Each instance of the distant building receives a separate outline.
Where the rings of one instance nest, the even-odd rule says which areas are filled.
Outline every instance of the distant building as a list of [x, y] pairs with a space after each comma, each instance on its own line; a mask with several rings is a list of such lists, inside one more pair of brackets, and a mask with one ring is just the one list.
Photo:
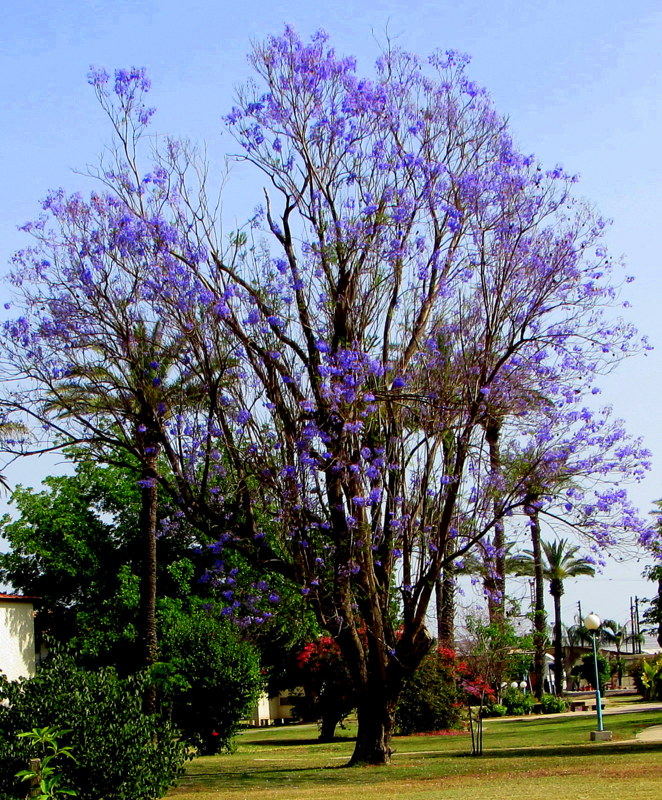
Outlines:
[[291, 692], [287, 693], [282, 692], [278, 695], [270, 697], [265, 693], [260, 697], [257, 704], [247, 719], [248, 724], [252, 726], [267, 726], [275, 724], [282, 724], [290, 722], [294, 719], [293, 708], [297, 698], [303, 697], [303, 689], [296, 689]]
[[8, 680], [14, 680], [20, 677], [32, 677], [35, 672], [35, 652], [34, 611], [33, 604], [36, 598], [0, 593], [0, 672], [7, 676]]

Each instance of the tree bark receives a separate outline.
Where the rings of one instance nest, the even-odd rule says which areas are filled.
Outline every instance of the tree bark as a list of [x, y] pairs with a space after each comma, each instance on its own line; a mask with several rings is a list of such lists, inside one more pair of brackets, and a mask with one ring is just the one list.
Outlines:
[[437, 632], [438, 646], [451, 649], [455, 648], [454, 631], [455, 601], [455, 578], [451, 563], [444, 566], [443, 575], [438, 577], [435, 583], [435, 594], [437, 618]]
[[[489, 619], [491, 623], [502, 624], [505, 617], [505, 592], [506, 588], [505, 573], [506, 568], [505, 547], [505, 531], [503, 521], [499, 514], [499, 498], [496, 490], [493, 486], [494, 495], [493, 502], [493, 509], [495, 521], [493, 539], [492, 543], [496, 551], [494, 556], [486, 558], [485, 569], [484, 587], [487, 598]], [[491, 418], [486, 426], [486, 439], [489, 446], [490, 470], [493, 481], [497, 481], [501, 478], [502, 470], [499, 445], [501, 426], [499, 419]]]
[[325, 743], [329, 743], [334, 741], [335, 737], [336, 728], [341, 721], [343, 716], [342, 710], [334, 713], [327, 711], [321, 715], [319, 741]]
[[555, 694], [560, 696], [563, 692], [563, 679], [564, 675], [563, 664], [562, 628], [561, 611], [561, 599], [563, 592], [563, 586], [561, 581], [552, 581], [550, 589], [554, 603], [554, 672]]
[[534, 662], [533, 666], [534, 690], [536, 696], [539, 700], [544, 692], [546, 629], [546, 618], [544, 606], [544, 584], [542, 554], [540, 528], [536, 504], [538, 500], [537, 495], [531, 495], [527, 500], [525, 508], [530, 522], [530, 531], [534, 564], [534, 609], [533, 614]]
[[[157, 457], [155, 453], [148, 456], [142, 471], [141, 486], [140, 530], [143, 547], [143, 561], [140, 585], [140, 604], [142, 655], [142, 667], [150, 668], [158, 659], [158, 644], [156, 620], [157, 576], [157, 550], [156, 543], [158, 494], [156, 465]], [[146, 691], [144, 701], [145, 712], [151, 714], [156, 713], [156, 688], [151, 682]]]
[[390, 764], [392, 752], [390, 745], [395, 721], [396, 696], [390, 696], [385, 686], [374, 685], [360, 691], [362, 696], [357, 708], [358, 724], [358, 729], [355, 747], [349, 766], [363, 764], [380, 766]]

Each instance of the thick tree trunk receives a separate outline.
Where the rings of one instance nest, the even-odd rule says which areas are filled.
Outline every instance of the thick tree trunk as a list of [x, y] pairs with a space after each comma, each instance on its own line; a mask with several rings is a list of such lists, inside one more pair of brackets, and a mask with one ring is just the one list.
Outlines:
[[336, 729], [342, 718], [342, 712], [333, 713], [328, 711], [321, 715], [319, 741], [325, 743], [334, 742]]
[[544, 692], [546, 632], [546, 618], [544, 606], [544, 584], [542, 554], [540, 528], [536, 504], [538, 500], [537, 496], [532, 496], [527, 499], [526, 510], [530, 523], [530, 531], [534, 561], [534, 607], [533, 614], [534, 662], [533, 666], [534, 690], [536, 696], [539, 700]]
[[555, 614], [554, 623], [554, 671], [555, 693], [560, 696], [563, 692], [563, 679], [564, 675], [563, 664], [562, 628], [561, 611], [561, 597], [563, 593], [563, 586], [559, 580], [558, 584], [552, 583], [550, 591], [553, 597]]
[[320, 742], [332, 742], [336, 737], [336, 729], [342, 720], [347, 711], [339, 701], [334, 709], [326, 708], [322, 713], [320, 720], [320, 733], [319, 738]]
[[397, 697], [389, 697], [385, 687], [377, 685], [361, 691], [361, 698], [357, 708], [358, 722], [358, 729], [355, 748], [349, 763], [350, 766], [361, 764], [376, 765], [386, 765], [390, 763], [392, 750], [390, 745], [395, 721], [395, 710], [397, 702]]

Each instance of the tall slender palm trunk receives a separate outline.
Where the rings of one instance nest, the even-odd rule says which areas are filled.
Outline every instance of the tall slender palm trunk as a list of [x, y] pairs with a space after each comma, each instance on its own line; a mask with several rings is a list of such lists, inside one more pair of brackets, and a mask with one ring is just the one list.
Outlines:
[[[506, 586], [505, 575], [506, 569], [505, 546], [505, 530], [499, 507], [500, 501], [497, 489], [493, 486], [494, 497], [493, 504], [495, 523], [492, 543], [495, 550], [494, 556], [488, 558], [484, 581], [484, 587], [487, 598], [489, 619], [491, 623], [503, 624], [505, 616], [505, 596]], [[491, 476], [495, 483], [500, 480], [502, 473], [502, 467], [499, 443], [501, 430], [501, 421], [493, 416], [486, 426], [486, 438], [489, 447], [490, 467]]]
[[454, 629], [455, 605], [455, 575], [451, 565], [447, 564], [442, 573], [437, 579], [435, 586], [435, 594], [437, 617], [437, 635], [438, 645], [445, 648], [454, 649], [455, 645]]
[[554, 605], [554, 672], [555, 694], [560, 695], [563, 693], [564, 672], [563, 665], [562, 623], [561, 604], [561, 598], [563, 594], [563, 585], [561, 580], [552, 580], [550, 586], [550, 593], [553, 597]]
[[539, 499], [537, 495], [531, 495], [527, 498], [525, 506], [530, 524], [530, 532], [534, 565], [534, 608], [533, 615], [534, 661], [533, 665], [534, 687], [534, 692], [537, 698], [541, 698], [544, 692], [546, 629], [546, 617], [544, 605], [544, 581], [541, 536], [537, 503]]
[[[141, 488], [140, 531], [143, 551], [140, 588], [140, 615], [141, 623], [142, 667], [151, 667], [158, 660], [158, 643], [156, 617], [157, 577], [157, 517], [158, 495], [156, 465], [157, 459], [156, 448], [153, 448], [155, 452], [147, 456], [143, 469], [140, 483]], [[145, 693], [144, 706], [146, 713], [155, 713], [157, 704], [156, 687], [150, 683]]]

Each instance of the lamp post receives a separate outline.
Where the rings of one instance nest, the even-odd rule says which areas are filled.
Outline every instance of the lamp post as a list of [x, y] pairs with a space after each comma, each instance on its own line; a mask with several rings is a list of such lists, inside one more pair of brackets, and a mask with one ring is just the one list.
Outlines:
[[590, 613], [584, 620], [584, 626], [591, 634], [593, 653], [595, 683], [596, 703], [596, 707], [598, 726], [598, 731], [591, 731], [591, 741], [611, 741], [611, 732], [604, 730], [602, 714], [602, 704], [600, 688], [600, 681], [597, 656], [597, 647], [596, 642], [599, 629], [601, 625], [601, 620], [595, 613]]

